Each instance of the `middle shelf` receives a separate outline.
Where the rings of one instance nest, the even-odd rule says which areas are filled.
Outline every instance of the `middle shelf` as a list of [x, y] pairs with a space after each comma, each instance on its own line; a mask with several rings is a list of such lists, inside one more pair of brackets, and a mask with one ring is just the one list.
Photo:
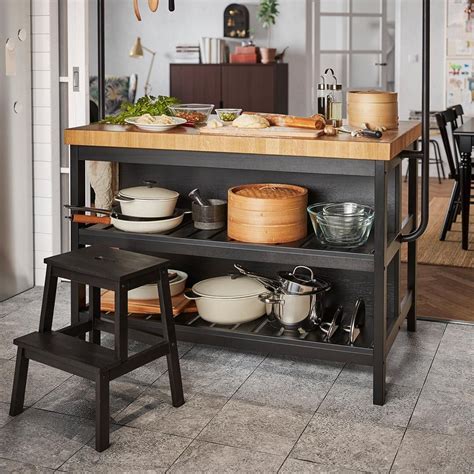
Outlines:
[[123, 249], [205, 257], [233, 259], [245, 261], [291, 265], [300, 265], [303, 261], [305, 265], [323, 268], [371, 272], [374, 268], [374, 243], [372, 235], [364, 246], [351, 250], [341, 250], [326, 248], [318, 242], [314, 234], [310, 234], [304, 239], [287, 244], [270, 245], [266, 244], [251, 244], [230, 240], [225, 229], [221, 230], [205, 231], [195, 229], [192, 222], [187, 220], [180, 226], [166, 233], [160, 234], [151, 234], [129, 233], [118, 230], [110, 225], [98, 224], [80, 228], [79, 233], [79, 244], [86, 245], [99, 244], [119, 247]]

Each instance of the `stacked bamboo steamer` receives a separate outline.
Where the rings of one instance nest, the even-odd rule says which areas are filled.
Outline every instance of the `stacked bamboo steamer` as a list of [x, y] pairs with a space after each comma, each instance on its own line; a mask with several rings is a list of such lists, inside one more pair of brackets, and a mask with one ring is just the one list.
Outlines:
[[232, 239], [244, 242], [255, 243], [265, 243], [274, 244], [291, 242], [307, 237], [307, 220], [306, 211], [308, 200], [308, 192], [306, 188], [284, 184], [249, 184], [234, 187], [228, 190], [228, 236]]
[[398, 128], [398, 94], [394, 92], [378, 91], [349, 91], [347, 97], [347, 112], [349, 125], [353, 127], [359, 128], [364, 126], [367, 123], [370, 129], [385, 129], [389, 130]]

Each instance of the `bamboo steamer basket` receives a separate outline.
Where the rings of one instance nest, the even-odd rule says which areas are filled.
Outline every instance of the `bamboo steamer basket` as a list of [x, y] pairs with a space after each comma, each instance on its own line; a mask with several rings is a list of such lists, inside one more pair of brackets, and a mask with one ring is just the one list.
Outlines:
[[307, 220], [306, 211], [308, 199], [308, 192], [306, 188], [292, 185], [280, 184], [250, 184], [231, 188], [228, 192], [228, 236], [232, 239], [244, 242], [255, 243], [267, 243], [274, 244], [291, 242], [307, 237]]
[[361, 128], [366, 122], [371, 129], [383, 128], [389, 130], [398, 128], [398, 94], [394, 92], [378, 91], [349, 91], [347, 97], [347, 102], [348, 122], [351, 127]]

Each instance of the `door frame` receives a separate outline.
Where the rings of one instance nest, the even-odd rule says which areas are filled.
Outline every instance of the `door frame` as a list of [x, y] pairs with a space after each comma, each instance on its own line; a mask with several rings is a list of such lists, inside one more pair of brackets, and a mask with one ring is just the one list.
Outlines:
[[[59, 85], [67, 84], [66, 98], [63, 94], [60, 102], [61, 116], [60, 129], [82, 126], [89, 123], [89, 2], [82, 0], [57, 0], [64, 3], [65, 13], [58, 20], [66, 24], [59, 24], [59, 29], [65, 37], [60, 38], [63, 46], [62, 57], [63, 66], [59, 77]], [[60, 196], [57, 205], [63, 214], [62, 205], [69, 201], [69, 195], [70, 181], [69, 177], [70, 167], [70, 161], [69, 148], [62, 147], [62, 153], [68, 156], [61, 156], [60, 181]], [[69, 241], [61, 238], [62, 252], [69, 250]], [[90, 202], [89, 186], [86, 186], [86, 200], [88, 206]], [[61, 226], [61, 234], [65, 234], [67, 222]], [[64, 139], [61, 134], [60, 140]]]
[[[352, 4], [354, 0], [349, 0], [349, 11], [344, 13], [333, 13], [329, 12], [321, 13], [321, 0], [306, 0], [306, 33], [307, 55], [308, 59], [307, 64], [307, 71], [308, 97], [311, 97], [311, 104], [316, 104], [316, 85], [319, 81], [321, 73], [320, 58], [320, 54], [347, 54], [347, 60], [346, 73], [343, 79], [339, 78], [345, 88], [349, 88], [350, 80], [350, 54], [380, 54], [382, 63], [386, 62], [387, 36], [386, 32], [387, 26], [387, 0], [381, 0], [382, 8], [381, 13], [374, 14], [360, 13], [356, 13], [352, 12]], [[381, 50], [352, 50], [351, 20], [353, 17], [376, 17], [381, 18]], [[348, 48], [343, 50], [321, 50], [320, 35], [320, 27], [321, 17], [325, 16], [330, 17], [345, 17], [349, 18], [349, 33]], [[379, 84], [380, 89], [386, 88], [388, 79], [387, 74], [387, 69], [380, 65]]]

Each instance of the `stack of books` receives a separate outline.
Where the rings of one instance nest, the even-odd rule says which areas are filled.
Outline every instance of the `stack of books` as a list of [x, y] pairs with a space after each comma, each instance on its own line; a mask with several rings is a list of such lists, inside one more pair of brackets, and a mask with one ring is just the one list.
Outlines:
[[258, 62], [258, 49], [254, 46], [237, 46], [234, 53], [230, 55], [230, 63], [254, 64]]
[[201, 62], [205, 64], [216, 64], [225, 63], [227, 60], [227, 49], [225, 40], [219, 38], [215, 38], [203, 37], [200, 42]]
[[176, 54], [173, 60], [175, 63], [194, 64], [200, 64], [200, 49], [199, 45], [176, 45]]

